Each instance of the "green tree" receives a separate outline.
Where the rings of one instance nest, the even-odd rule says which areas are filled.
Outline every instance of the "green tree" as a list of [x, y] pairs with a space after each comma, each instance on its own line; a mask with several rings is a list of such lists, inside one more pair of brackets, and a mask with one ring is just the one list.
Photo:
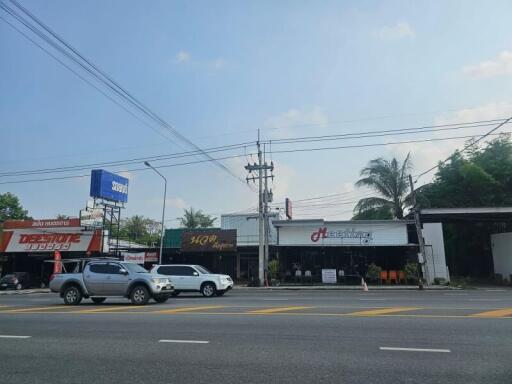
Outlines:
[[9, 192], [4, 193], [0, 195], [0, 224], [7, 220], [11, 219], [15, 220], [19, 220], [30, 219], [28, 215], [28, 211], [23, 208], [17, 196]]
[[465, 154], [455, 152], [448, 163], [440, 165], [432, 183], [423, 186], [417, 190], [418, 202], [422, 207], [468, 207], [491, 206], [512, 206], [512, 144], [509, 136], [503, 135], [480, 148], [476, 148]]
[[365, 213], [372, 218], [375, 215], [383, 217], [389, 217], [389, 212], [393, 218], [403, 219], [404, 209], [408, 204], [407, 199], [409, 190], [408, 181], [408, 175], [412, 165], [409, 153], [401, 164], [395, 157], [390, 161], [382, 158], [378, 158], [370, 161], [366, 167], [361, 170], [360, 175], [363, 177], [355, 183], [357, 187], [367, 187], [377, 192], [379, 196], [364, 198], [359, 200], [354, 209], [355, 213], [355, 217], [360, 218], [365, 217]]
[[[132, 241], [141, 244], [152, 245], [159, 242], [161, 231], [161, 223], [141, 215], [134, 215], [134, 216], [121, 220], [119, 235], [120, 239]], [[114, 229], [112, 236], [117, 237], [117, 229]]]
[[199, 228], [208, 228], [213, 226], [216, 219], [210, 215], [205, 214], [200, 210], [195, 210], [191, 206], [190, 210], [184, 209], [184, 213], [182, 217], [178, 218], [180, 222], [181, 227], [190, 229]]

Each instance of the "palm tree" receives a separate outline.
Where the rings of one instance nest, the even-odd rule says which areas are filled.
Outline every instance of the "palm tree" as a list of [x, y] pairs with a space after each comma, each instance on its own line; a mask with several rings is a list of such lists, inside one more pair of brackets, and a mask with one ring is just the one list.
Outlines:
[[359, 215], [368, 211], [382, 212], [387, 210], [392, 213], [393, 217], [399, 219], [403, 218], [404, 209], [408, 204], [407, 200], [409, 189], [407, 177], [412, 165], [409, 152], [401, 165], [395, 157], [390, 161], [382, 158], [378, 158], [370, 161], [366, 167], [361, 170], [360, 175], [363, 177], [355, 183], [357, 187], [367, 187], [377, 192], [380, 196], [364, 198], [359, 200], [354, 210]]
[[182, 217], [178, 218], [182, 227], [190, 229], [199, 228], [197, 227], [205, 228], [212, 227], [216, 219], [211, 217], [210, 215], [205, 214], [200, 210], [194, 210], [191, 206], [190, 210], [184, 209], [184, 213]]

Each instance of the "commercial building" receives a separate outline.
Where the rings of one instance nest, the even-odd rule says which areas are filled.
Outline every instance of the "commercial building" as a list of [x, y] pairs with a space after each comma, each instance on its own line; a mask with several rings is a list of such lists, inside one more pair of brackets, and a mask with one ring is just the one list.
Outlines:
[[103, 248], [102, 239], [102, 233], [100, 229], [88, 230], [80, 226], [80, 219], [53, 220], [20, 220], [6, 221], [3, 225], [2, 238], [0, 242], [0, 271], [2, 275], [8, 272], [20, 271], [29, 272], [40, 278], [43, 282], [47, 282], [54, 267], [43, 261], [53, 259], [55, 251], [59, 251], [63, 259], [100, 255], [104, 251], [109, 251]]

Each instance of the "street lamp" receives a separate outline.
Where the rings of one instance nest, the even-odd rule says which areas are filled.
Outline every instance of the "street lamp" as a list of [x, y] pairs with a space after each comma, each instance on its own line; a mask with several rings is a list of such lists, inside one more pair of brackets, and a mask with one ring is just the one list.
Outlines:
[[146, 162], [145, 160], [144, 165], [152, 169], [153, 170], [160, 176], [164, 179], [164, 193], [163, 206], [162, 215], [161, 232], [160, 247], [159, 260], [159, 264], [162, 264], [163, 249], [164, 231], [165, 209], [166, 198], [167, 180], [162, 174], [147, 161]]

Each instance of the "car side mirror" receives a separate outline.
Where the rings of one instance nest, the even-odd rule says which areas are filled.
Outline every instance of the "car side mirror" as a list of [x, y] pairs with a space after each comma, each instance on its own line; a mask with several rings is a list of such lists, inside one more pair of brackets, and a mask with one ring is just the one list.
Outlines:
[[195, 271], [193, 272], [193, 276], [199, 276], [199, 273]]
[[120, 268], [119, 273], [123, 275], [128, 275], [128, 271], [125, 269], [121, 269]]

